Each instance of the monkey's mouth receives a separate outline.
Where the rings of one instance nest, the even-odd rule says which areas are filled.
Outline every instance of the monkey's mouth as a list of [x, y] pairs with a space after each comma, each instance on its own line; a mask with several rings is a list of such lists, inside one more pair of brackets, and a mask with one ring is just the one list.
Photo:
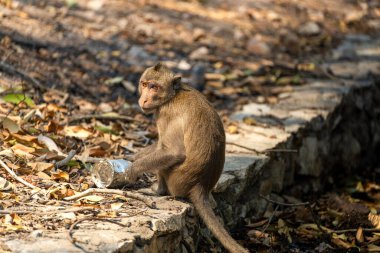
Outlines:
[[153, 113], [157, 108], [152, 106], [150, 107], [141, 107], [141, 110], [145, 113], [150, 114], [148, 113]]

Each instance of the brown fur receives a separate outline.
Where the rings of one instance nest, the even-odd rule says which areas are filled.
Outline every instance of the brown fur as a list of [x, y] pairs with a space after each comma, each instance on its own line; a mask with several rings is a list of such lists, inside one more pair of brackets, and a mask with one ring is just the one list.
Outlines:
[[[180, 83], [178, 78], [166, 67], [160, 64], [146, 70], [140, 80], [139, 90], [141, 95], [139, 102], [144, 111], [155, 113], [159, 137], [157, 144], [149, 147], [138, 154], [131, 168], [130, 178], [135, 179], [137, 175], [147, 171], [156, 171], [158, 176], [158, 183], [155, 190], [160, 194], [168, 193], [174, 196], [186, 197], [190, 199], [202, 219], [215, 236], [229, 252], [248, 252], [231, 237], [216, 217], [210, 205], [208, 197], [211, 191], [217, 182], [222, 172], [225, 158], [225, 135], [222, 123], [217, 113], [202, 94], [188, 86]], [[147, 86], [141, 86], [145, 82], [156, 85], [161, 87], [156, 91]]]

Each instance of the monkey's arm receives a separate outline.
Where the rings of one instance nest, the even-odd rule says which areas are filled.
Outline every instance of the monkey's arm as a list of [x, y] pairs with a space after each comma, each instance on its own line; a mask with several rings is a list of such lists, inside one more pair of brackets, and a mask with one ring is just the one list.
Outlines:
[[136, 180], [137, 176], [145, 172], [149, 172], [154, 171], [171, 168], [172, 167], [183, 162], [186, 158], [183, 150], [172, 147], [170, 150], [166, 149], [156, 149], [135, 161], [130, 168], [128, 177], [132, 182]]
[[140, 151], [135, 155], [134, 154], [133, 161], [134, 161], [138, 160], [148, 155], [153, 152], [154, 152], [154, 151], [157, 147], [157, 142], [153, 144], [146, 147]]

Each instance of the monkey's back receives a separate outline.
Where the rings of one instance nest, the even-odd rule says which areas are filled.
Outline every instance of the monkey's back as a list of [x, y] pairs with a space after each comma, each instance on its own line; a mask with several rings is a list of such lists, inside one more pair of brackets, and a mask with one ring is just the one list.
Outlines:
[[[177, 94], [167, 105], [167, 109], [177, 112], [170, 117], [166, 117], [166, 122], [157, 122], [160, 140], [163, 146], [168, 138], [170, 138], [183, 143], [183, 147], [185, 151], [186, 157], [185, 161], [180, 165], [167, 171], [165, 177], [170, 193], [176, 196], [187, 196], [189, 192], [196, 184], [200, 184], [206, 192], [210, 191], [215, 185], [219, 178], [223, 169], [225, 157], [225, 135], [222, 122], [219, 116], [213, 107], [201, 93], [184, 85], [184, 89]], [[175, 136], [161, 136], [159, 132], [171, 132]], [[161, 131], [160, 128], [173, 128], [173, 131]], [[160, 113], [165, 113], [165, 108], [163, 108]]]

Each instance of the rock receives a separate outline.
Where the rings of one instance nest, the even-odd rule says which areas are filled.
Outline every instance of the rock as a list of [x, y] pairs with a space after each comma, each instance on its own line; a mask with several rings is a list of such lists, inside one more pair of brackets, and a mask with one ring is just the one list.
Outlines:
[[182, 70], [186, 70], [184, 71], [191, 69], [191, 65], [186, 61], [185, 60], [181, 60], [178, 64], [178, 66], [177, 64], [178, 69]]
[[247, 43], [246, 48], [249, 52], [259, 56], [269, 56], [271, 53], [271, 49], [268, 44], [262, 41], [257, 37], [253, 38], [251, 38]]
[[300, 35], [307, 36], [312, 36], [317, 35], [321, 33], [321, 29], [319, 25], [317, 23], [310, 21], [308, 22], [303, 24], [299, 27], [298, 32]]
[[150, 60], [154, 61], [156, 58], [149, 54], [143, 47], [134, 45], [132, 46], [131, 46], [127, 53], [128, 61], [132, 62], [131, 63], [131, 64], [135, 64], [139, 66], [143, 65], [144, 62], [148, 60]]
[[43, 231], [41, 230], [35, 230], [31, 232], [29, 236], [29, 237], [33, 238], [42, 237], [43, 233]]
[[313, 137], [308, 137], [303, 140], [303, 141], [299, 154], [299, 162], [301, 169], [298, 173], [302, 175], [313, 176], [319, 176], [321, 172], [321, 165], [318, 161], [318, 155], [319, 157], [318, 150], [318, 142], [317, 138]]
[[189, 58], [193, 60], [202, 59], [209, 54], [209, 51], [207, 47], [201, 47], [197, 49], [190, 53]]

